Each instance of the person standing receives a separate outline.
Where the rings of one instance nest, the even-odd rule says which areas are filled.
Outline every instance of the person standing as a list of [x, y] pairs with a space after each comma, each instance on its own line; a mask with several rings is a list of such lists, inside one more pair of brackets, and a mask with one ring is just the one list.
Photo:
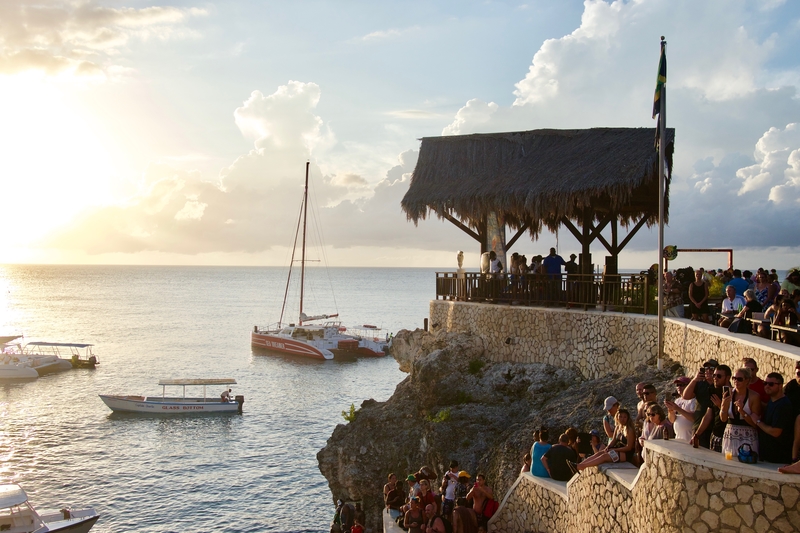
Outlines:
[[663, 308], [665, 317], [669, 317], [684, 318], [684, 305], [682, 297], [682, 290], [680, 282], [677, 281], [672, 273], [668, 271], [664, 273], [664, 303]]
[[702, 269], [695, 271], [695, 280], [689, 286], [688, 294], [690, 302], [689, 307], [689, 312], [692, 320], [699, 320], [703, 322], [709, 322], [709, 302], [708, 304], [709, 292], [708, 283], [703, 277]]
[[769, 401], [765, 407], [763, 417], [755, 421], [755, 425], [759, 430], [759, 440], [760, 458], [767, 462], [786, 464], [792, 462], [792, 449], [794, 433], [795, 418], [791, 401], [783, 394], [783, 376], [779, 373], [774, 372], [767, 375], [764, 385], [769, 395]]
[[449, 517], [452, 513], [454, 508], [455, 498], [455, 491], [458, 484], [458, 462], [453, 459], [450, 463], [450, 469], [445, 474], [442, 481], [441, 491], [443, 499], [442, 506], [442, 516]]
[[472, 510], [475, 512], [479, 525], [486, 527], [488, 520], [483, 514], [487, 503], [493, 498], [493, 491], [486, 483], [484, 474], [477, 474], [475, 483], [465, 498], [468, 500], [472, 500]]
[[676, 439], [687, 442], [691, 440], [692, 432], [697, 404], [696, 398], [689, 400], [683, 400], [682, 395], [684, 390], [691, 381], [688, 377], [682, 376], [674, 381], [677, 389], [676, 396], [673, 401], [667, 400], [665, 404], [668, 410], [668, 419], [673, 425]]
[[749, 384], [751, 376], [749, 369], [740, 367], [735, 373], [733, 379], [733, 388], [723, 393], [722, 402], [720, 408], [720, 420], [726, 423], [722, 441], [722, 453], [729, 453], [736, 455], [740, 446], [745, 443], [749, 444], [753, 451], [758, 452], [758, 432], [755, 428], [755, 421], [760, 419], [762, 412], [761, 400], [756, 392], [749, 389]]
[[608, 396], [604, 402], [604, 409], [606, 412], [602, 419], [604, 431], [607, 437], [607, 442], [611, 442], [613, 438], [615, 429], [615, 416], [620, 406], [619, 401], [613, 396]]

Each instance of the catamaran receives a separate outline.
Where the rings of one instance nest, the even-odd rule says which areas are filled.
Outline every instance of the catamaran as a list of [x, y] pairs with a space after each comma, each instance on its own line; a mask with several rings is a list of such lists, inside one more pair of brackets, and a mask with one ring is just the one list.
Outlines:
[[283, 317], [286, 306], [297, 244], [298, 232], [296, 232], [287, 282], [279, 322], [264, 328], [255, 327], [251, 333], [251, 345], [255, 348], [277, 353], [301, 356], [323, 360], [336, 358], [369, 357], [378, 357], [385, 356], [388, 343], [388, 335], [382, 337], [381, 329], [373, 325], [360, 326], [349, 332], [338, 319], [338, 314], [320, 314], [309, 316], [303, 311], [304, 295], [306, 252], [309, 169], [310, 162], [306, 163], [305, 184], [298, 225], [302, 224], [302, 237], [300, 271], [299, 317], [296, 323], [283, 324]]
[[[210, 379], [163, 379], [159, 381], [162, 391], [162, 396], [110, 395], [99, 395], [102, 400], [112, 411], [164, 415], [175, 415], [217, 413], [242, 413], [242, 408], [244, 401], [244, 396], [238, 395], [231, 399], [229, 394], [230, 388], [220, 396], [207, 396], [207, 386], [224, 386], [235, 385], [236, 381], [231, 378], [212, 378]], [[203, 386], [203, 397], [186, 397], [186, 386]], [[182, 396], [166, 396], [166, 386], [175, 386], [182, 387]]]

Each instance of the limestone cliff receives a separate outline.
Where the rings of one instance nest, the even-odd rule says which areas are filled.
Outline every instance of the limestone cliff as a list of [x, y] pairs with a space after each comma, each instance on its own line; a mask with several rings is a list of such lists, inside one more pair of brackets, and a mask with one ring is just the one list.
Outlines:
[[386, 402], [364, 401], [352, 422], [338, 425], [326, 445], [317, 455], [320, 469], [328, 481], [334, 499], [362, 500], [367, 514], [368, 527], [379, 530], [383, 485], [389, 472], [395, 472], [400, 479], [426, 465], [441, 476], [452, 458], [458, 460], [461, 467], [473, 474], [484, 472], [498, 499], [502, 497], [516, 478], [522, 464], [522, 456], [531, 448], [533, 429], [543, 426], [550, 428], [553, 439], [569, 426], [584, 431], [601, 428], [602, 402], [609, 395], [615, 395], [625, 407], [636, 409], [635, 384], [640, 381], [653, 381], [661, 391], [671, 391], [672, 371], [657, 371], [651, 367], [627, 368], [598, 380], [584, 381], [576, 371], [542, 364], [489, 363], [482, 337], [456, 333], [432, 334], [417, 330], [399, 332], [393, 341], [392, 354], [409, 374], [397, 387], [392, 397]]

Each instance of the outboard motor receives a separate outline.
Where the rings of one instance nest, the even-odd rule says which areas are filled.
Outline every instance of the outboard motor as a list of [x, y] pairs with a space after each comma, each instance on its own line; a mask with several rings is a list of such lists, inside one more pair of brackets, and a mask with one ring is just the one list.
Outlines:
[[243, 395], [235, 395], [235, 400], [238, 405], [238, 413], [242, 414], [243, 409], [244, 397]]

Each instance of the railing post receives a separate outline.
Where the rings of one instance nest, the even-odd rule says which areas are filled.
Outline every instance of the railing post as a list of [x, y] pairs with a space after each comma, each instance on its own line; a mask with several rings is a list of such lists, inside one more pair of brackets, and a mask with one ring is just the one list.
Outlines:
[[645, 274], [644, 281], [644, 313], [645, 315], [649, 314], [649, 277]]

